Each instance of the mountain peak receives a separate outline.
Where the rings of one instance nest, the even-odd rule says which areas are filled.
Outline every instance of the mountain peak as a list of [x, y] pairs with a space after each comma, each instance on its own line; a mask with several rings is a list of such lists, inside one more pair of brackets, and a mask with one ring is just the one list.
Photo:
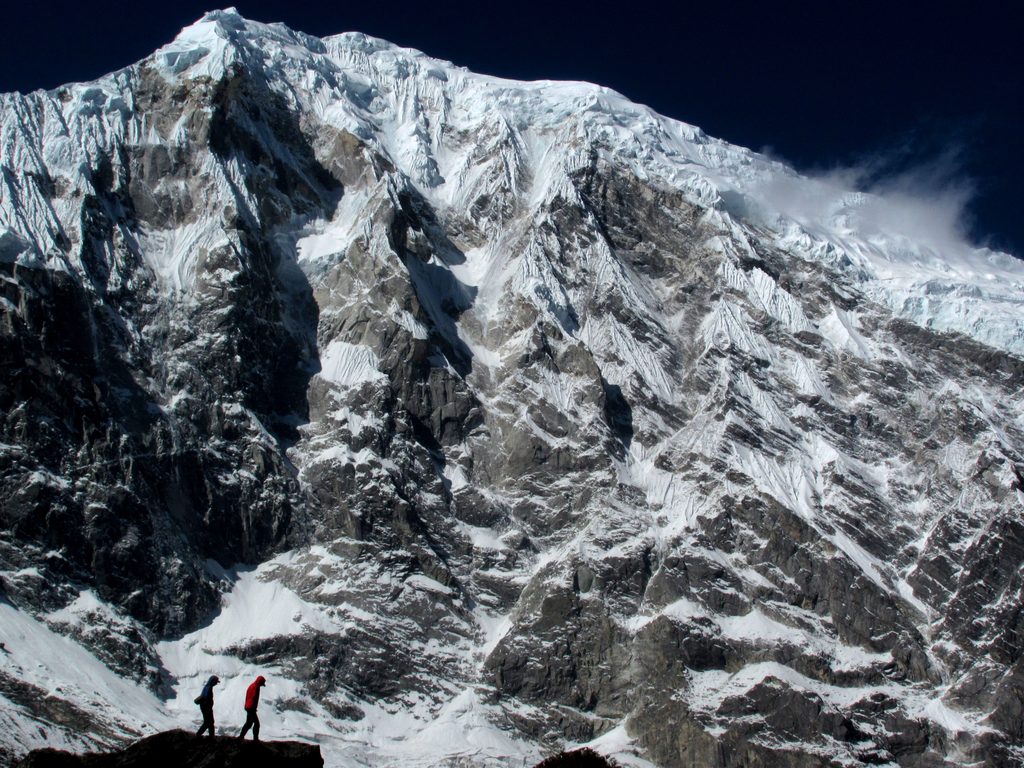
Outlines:
[[[233, 7], [229, 8], [207, 12], [194, 23], [183, 28], [172, 42], [156, 51], [155, 58], [165, 66], [171, 75], [181, 75], [187, 70], [193, 75], [200, 74], [214, 76], [223, 70], [223, 66], [239, 58], [248, 59], [248, 65], [256, 66], [257, 58], [256, 51], [285, 48], [294, 54], [323, 51], [323, 44], [318, 38], [294, 31], [280, 23], [269, 24], [246, 19]], [[194, 71], [193, 66], [200, 61], [208, 62]]]
[[214, 9], [204, 13], [196, 23], [207, 21], [214, 22], [218, 22], [228, 27], [242, 25], [246, 23], [247, 19], [240, 14], [236, 7], [232, 6], [221, 9]]
[[254, 31], [261, 27], [267, 27], [268, 25], [248, 20], [239, 13], [235, 7], [212, 10], [207, 12], [194, 22], [181, 30], [175, 39], [202, 39], [211, 27], [216, 29], [226, 36], [232, 33], [239, 33], [247, 30]]

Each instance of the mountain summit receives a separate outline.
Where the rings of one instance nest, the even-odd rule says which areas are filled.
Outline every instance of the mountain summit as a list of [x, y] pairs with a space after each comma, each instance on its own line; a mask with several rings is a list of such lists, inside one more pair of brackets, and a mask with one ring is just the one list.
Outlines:
[[11, 757], [43, 744], [89, 750], [199, 719], [192, 701], [207, 676], [218, 674], [217, 724], [237, 728], [244, 686], [258, 673], [268, 679], [260, 715], [267, 736], [318, 740], [327, 765], [507, 765], [583, 742], [629, 766], [1010, 764], [1021, 759], [1024, 628], [1024, 262], [964, 243], [916, 203], [838, 189], [587, 83], [516, 82], [480, 75], [358, 33], [318, 39], [225, 11], [209, 13], [147, 59], [93, 82], [0, 97], [0, 403], [0, 740]]

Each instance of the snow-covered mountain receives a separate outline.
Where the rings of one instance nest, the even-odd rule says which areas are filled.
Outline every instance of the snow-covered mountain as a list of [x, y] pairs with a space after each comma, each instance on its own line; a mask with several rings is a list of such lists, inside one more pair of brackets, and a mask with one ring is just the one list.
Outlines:
[[556, 746], [585, 742], [631, 766], [1008, 765], [1024, 761], [1024, 518], [1024, 262], [918, 227], [882, 198], [836, 189], [587, 83], [500, 81], [357, 33], [319, 39], [226, 11], [210, 13], [144, 61], [93, 82], [0, 99], [0, 402], [0, 740], [9, 757], [44, 743], [86, 749], [196, 720], [193, 698], [209, 673], [221, 676], [216, 715], [222, 728], [240, 726], [242, 691], [256, 674], [266, 675], [264, 733], [318, 740], [329, 765], [526, 765]]

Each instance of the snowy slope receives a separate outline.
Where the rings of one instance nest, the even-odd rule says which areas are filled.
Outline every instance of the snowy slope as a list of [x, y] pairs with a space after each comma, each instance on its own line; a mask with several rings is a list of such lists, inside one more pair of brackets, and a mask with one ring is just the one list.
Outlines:
[[[847, 191], [658, 115], [599, 85], [493, 79], [355, 32], [323, 39], [213, 11], [144, 61], [94, 82], [0, 99], [0, 258], [5, 360], [11, 360], [0, 459], [7, 478], [0, 553], [4, 743], [16, 753], [47, 740], [80, 749], [194, 719], [193, 692], [210, 673], [224, 679], [217, 716], [227, 726], [249, 678], [267, 676], [265, 730], [319, 741], [329, 765], [529, 764], [557, 745], [589, 743], [633, 765], [953, 764], [1019, 758], [1021, 558], [1024, 548], [1024, 261], [966, 244], [910, 201]], [[78, 704], [89, 735], [75, 738], [53, 713], [28, 705], [37, 687]], [[47, 649], [36, 668], [24, 660], [35, 645]], [[64, 533], [83, 530], [85, 550]]]
[[[920, 232], [920, 222], [889, 200], [798, 177], [789, 169], [758, 154], [706, 136], [700, 129], [662, 117], [606, 88], [583, 83], [519, 82], [477, 75], [421, 53], [352, 32], [320, 41], [279, 26], [250, 23], [230, 11], [210, 13], [144, 62], [172, 82], [219, 79], [234, 66], [244, 65], [287, 83], [285, 98], [293, 108], [372, 144], [403, 173], [438, 210], [464, 210], [483, 195], [516, 188], [533, 207], [569, 190], [568, 176], [595, 152], [653, 185], [670, 187], [727, 219], [735, 212], [771, 229], [775, 244], [796, 256], [842, 269], [865, 293], [910, 320], [939, 330], [960, 332], [1018, 354], [1024, 350], [1019, 311], [1024, 269], [1018, 259], [986, 249], [973, 249], [944, 232]], [[132, 68], [98, 80], [29, 100], [13, 94], [5, 97], [5, 114], [33, 113], [42, 119], [43, 151], [35, 152], [18, 134], [20, 120], [7, 120], [3, 161], [9, 167], [62, 173], [79, 185], [81, 168], [93, 160], [99, 144], [126, 139], [164, 141], [145, 120], [133, 115]], [[207, 224], [145, 234], [150, 267], [173, 290], [187, 285], [196, 249], [216, 246], [222, 237]], [[8, 204], [2, 208], [5, 251], [24, 260], [52, 258], [61, 210]], [[337, 249], [343, 247], [361, 211], [347, 204], [334, 222], [324, 222]], [[171, 125], [167, 142], [188, 141], [188, 125]], [[82, 123], [82, 142], [66, 135], [75, 123]], [[8, 200], [19, 197], [8, 179]]]

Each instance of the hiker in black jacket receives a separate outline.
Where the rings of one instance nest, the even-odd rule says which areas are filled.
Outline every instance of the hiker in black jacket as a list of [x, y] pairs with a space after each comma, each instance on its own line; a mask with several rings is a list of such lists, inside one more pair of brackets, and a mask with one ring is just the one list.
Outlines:
[[200, 695], [194, 701], [199, 705], [203, 718], [203, 723], [197, 732], [197, 736], [201, 736], [207, 729], [212, 738], [215, 734], [215, 730], [213, 710], [214, 702], [214, 686], [219, 682], [219, 678], [215, 674], [208, 679], [204, 686]]

